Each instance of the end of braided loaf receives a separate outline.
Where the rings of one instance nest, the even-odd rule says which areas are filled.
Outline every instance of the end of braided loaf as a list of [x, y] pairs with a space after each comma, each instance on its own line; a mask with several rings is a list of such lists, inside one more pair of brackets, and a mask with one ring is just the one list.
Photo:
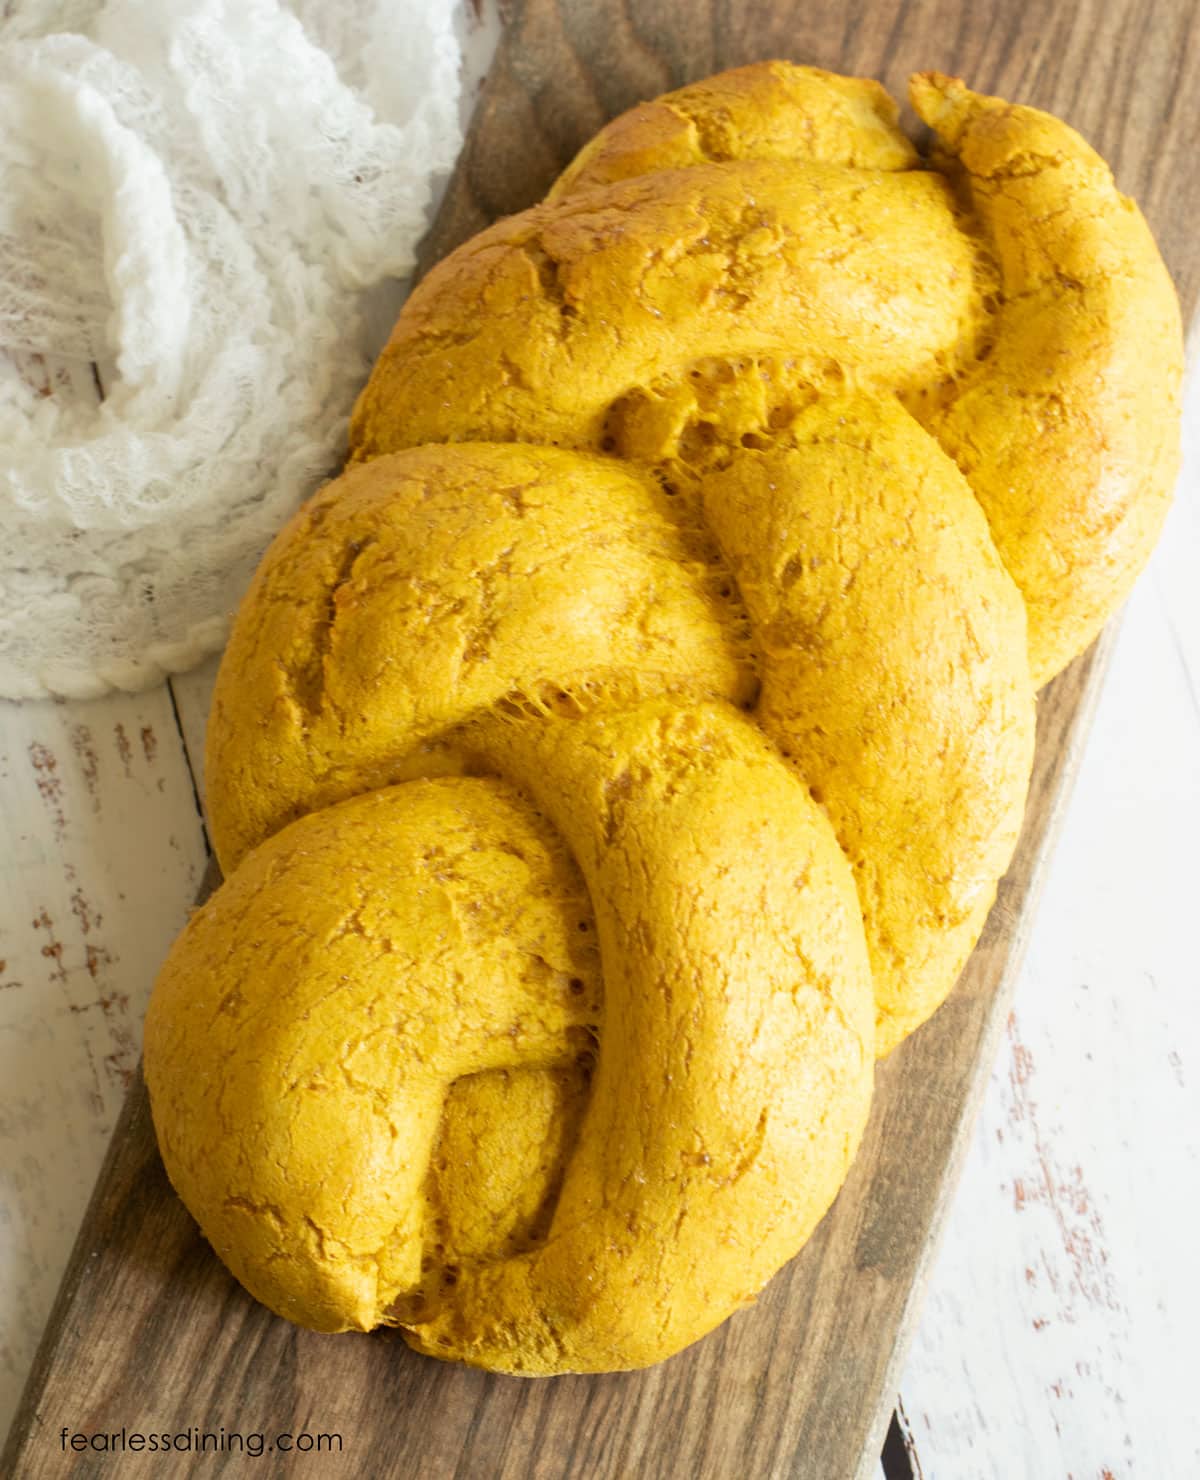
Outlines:
[[988, 518], [994, 541], [1027, 602], [1032, 672], [1039, 688], [1086, 648], [1127, 595], [1161, 531], [1178, 469], [1183, 346], [1178, 300], [1148, 227], [1134, 202], [1118, 192], [1106, 163], [1069, 126], [1043, 112], [972, 93], [959, 81], [932, 72], [913, 78], [912, 105], [938, 136], [941, 163], [962, 190], [995, 253], [1001, 279], [995, 312], [983, 342], [986, 352], [949, 388], [936, 389], [912, 404], [925, 425], [963, 470]]
[[848, 167], [893, 170], [913, 168], [920, 162], [916, 149], [898, 126], [898, 105], [875, 80], [851, 78], [781, 62], [769, 62], [726, 72], [638, 106], [614, 121], [583, 148], [547, 194], [550, 203], [579, 191], [664, 169], [741, 159], [809, 159]]
[[898, 129], [896, 106], [879, 85], [775, 61], [726, 73], [632, 109], [584, 148], [540, 206], [485, 230], [430, 273], [408, 302], [353, 414], [351, 468], [312, 499], [268, 550], [240, 612], [216, 688], [207, 752], [212, 830], [227, 881], [179, 937], [147, 1014], [145, 1065], [161, 1148], [173, 1182], [237, 1277], [277, 1312], [324, 1331], [396, 1324], [420, 1351], [524, 1375], [641, 1366], [669, 1356], [743, 1306], [808, 1236], [846, 1176], [869, 1110], [873, 1063], [937, 1010], [978, 937], [1020, 829], [1033, 751], [1036, 689], [1086, 646], [1124, 595], [1157, 536], [1175, 470], [1181, 351], [1178, 305], [1147, 228], [1097, 155], [1058, 119], [980, 95], [936, 72], [913, 78], [912, 103], [937, 140], [927, 161]]

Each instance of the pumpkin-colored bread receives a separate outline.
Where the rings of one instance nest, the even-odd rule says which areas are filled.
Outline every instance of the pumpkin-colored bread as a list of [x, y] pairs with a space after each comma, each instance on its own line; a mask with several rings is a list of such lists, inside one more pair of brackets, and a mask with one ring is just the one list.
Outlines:
[[634, 109], [596, 136], [539, 206], [483, 232], [433, 269], [409, 300], [354, 412], [349, 469], [317, 494], [272, 544], [242, 605], [216, 687], [206, 764], [212, 829], [226, 881], [183, 931], [159, 977], [147, 1018], [145, 1061], [159, 1143], [173, 1183], [237, 1278], [278, 1313], [324, 1331], [396, 1325], [419, 1350], [510, 1373], [637, 1368], [671, 1355], [743, 1306], [810, 1235], [846, 1176], [869, 1112], [873, 1066], [944, 1001], [977, 938], [1017, 839], [1032, 761], [1036, 689], [1081, 651], [1124, 597], [1159, 532], [1176, 468], [1181, 335], [1174, 293], [1145, 224], [1097, 156], [1063, 123], [928, 73], [913, 79], [912, 102], [937, 139], [932, 160], [920, 159], [878, 84], [772, 62], [729, 72]]

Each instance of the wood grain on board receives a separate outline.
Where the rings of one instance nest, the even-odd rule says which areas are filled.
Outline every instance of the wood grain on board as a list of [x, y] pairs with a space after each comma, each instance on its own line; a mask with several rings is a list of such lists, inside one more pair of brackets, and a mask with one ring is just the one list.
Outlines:
[[[30, 1477], [97, 1473], [103, 1460], [62, 1450], [59, 1431], [338, 1433], [342, 1455], [322, 1453], [319, 1472], [427, 1476], [791, 1475], [830, 1480], [874, 1470], [900, 1358], [997, 1035], [1109, 645], [1107, 636], [1041, 695], [1036, 769], [1022, 842], [981, 941], [954, 995], [934, 1019], [880, 1068], [872, 1123], [846, 1187], [809, 1245], [746, 1312], [679, 1357], [648, 1372], [533, 1382], [487, 1375], [417, 1357], [392, 1335], [323, 1337], [291, 1327], [252, 1302], [218, 1264], [166, 1182], [156, 1152], [140, 1080], [124, 1111], [0, 1471]], [[432, 260], [490, 218], [533, 202], [572, 153], [606, 118], [638, 99], [723, 67], [772, 55], [880, 77], [898, 93], [909, 71], [934, 67], [1064, 116], [1096, 143], [1149, 214], [1190, 315], [1200, 280], [1200, 253], [1189, 240], [1200, 193], [1190, 154], [1200, 133], [1200, 17], [1186, 0], [1043, 3], [704, 3], [694, 0], [631, 4], [530, 0], [516, 4], [425, 260]], [[191, 1474], [196, 1455], [123, 1454], [122, 1476]], [[279, 1451], [258, 1465], [264, 1475], [303, 1472]], [[237, 1471], [245, 1461], [235, 1452], [206, 1458], [205, 1472]]]

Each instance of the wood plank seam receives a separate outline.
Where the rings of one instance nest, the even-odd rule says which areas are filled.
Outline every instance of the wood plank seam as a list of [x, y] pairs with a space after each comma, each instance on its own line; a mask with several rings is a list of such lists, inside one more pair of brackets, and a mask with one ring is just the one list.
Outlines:
[[173, 678], [166, 680], [166, 687], [169, 697], [177, 734], [191, 781], [192, 795], [200, 826], [207, 857], [211, 860], [213, 853], [201, 793], [197, 766], [194, 761], [189, 740], [180, 716], [180, 709], [175, 689], [175, 682]]

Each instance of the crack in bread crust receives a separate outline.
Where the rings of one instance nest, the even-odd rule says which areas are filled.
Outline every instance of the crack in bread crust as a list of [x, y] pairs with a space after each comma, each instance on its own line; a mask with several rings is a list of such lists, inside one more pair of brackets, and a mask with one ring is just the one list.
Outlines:
[[174, 1183], [238, 1278], [277, 1311], [324, 1330], [397, 1324], [420, 1351], [526, 1374], [641, 1366], [672, 1354], [744, 1305], [808, 1236], [846, 1174], [869, 1110], [872, 1066], [944, 1000], [980, 931], [1019, 831], [1034, 742], [1035, 689], [1087, 644], [1128, 588], [1158, 532], [1175, 468], [1182, 349], [1177, 304], [1144, 222], [1096, 155], [1063, 123], [928, 73], [912, 79], [912, 102], [937, 142], [921, 160], [879, 84], [771, 62], [713, 77], [630, 111], [584, 148], [542, 205], [484, 231], [431, 272], [407, 304], [354, 412], [350, 466], [275, 539], [247, 595], [221, 669], [209, 732], [210, 809], [226, 884], [189, 925], [163, 970], [147, 1018], [146, 1069], [163, 1156]]

